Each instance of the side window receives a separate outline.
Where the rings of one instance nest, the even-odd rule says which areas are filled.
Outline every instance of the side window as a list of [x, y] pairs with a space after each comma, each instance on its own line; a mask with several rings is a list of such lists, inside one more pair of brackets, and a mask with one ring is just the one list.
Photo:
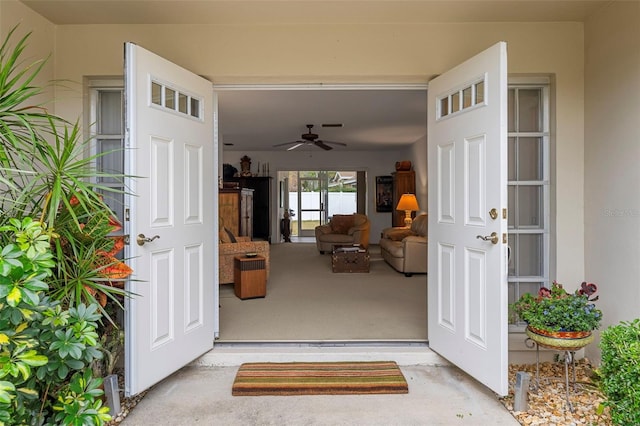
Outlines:
[[[509, 235], [508, 241], [510, 252], [508, 275], [509, 291], [509, 303], [515, 303], [523, 293], [536, 294], [541, 286], [549, 286], [549, 250], [550, 210], [549, 99], [549, 83], [523, 84], [510, 84], [508, 104], [508, 204], [509, 217], [508, 221]], [[522, 326], [518, 318], [510, 318], [511, 325]]]
[[[112, 86], [104, 84], [90, 87], [90, 111], [91, 135], [94, 141], [92, 145], [93, 153], [107, 153], [97, 158], [96, 167], [101, 173], [124, 174], [124, 126], [123, 103], [123, 85]], [[121, 179], [104, 177], [98, 182], [103, 186], [115, 189], [119, 192], [110, 192], [105, 194], [105, 201], [113, 211], [121, 222], [124, 223], [124, 184]]]

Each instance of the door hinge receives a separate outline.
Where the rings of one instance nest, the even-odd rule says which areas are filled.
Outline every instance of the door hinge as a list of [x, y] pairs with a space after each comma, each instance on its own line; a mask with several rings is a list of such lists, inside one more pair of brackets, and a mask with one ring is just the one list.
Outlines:
[[503, 208], [502, 211], [502, 217], [503, 219], [507, 219], [508, 215], [507, 214], [507, 208]]
[[124, 215], [125, 221], [130, 221], [130, 210], [129, 208], [125, 208]]
[[502, 240], [503, 244], [507, 244], [508, 242], [508, 238], [507, 233], [503, 233], [502, 236]]

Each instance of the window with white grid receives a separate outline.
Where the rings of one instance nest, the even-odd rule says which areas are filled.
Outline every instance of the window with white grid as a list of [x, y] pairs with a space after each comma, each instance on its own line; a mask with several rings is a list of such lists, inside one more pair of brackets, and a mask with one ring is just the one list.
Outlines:
[[[526, 84], [509, 84], [508, 113], [508, 218], [509, 237], [508, 241], [510, 254], [508, 274], [509, 292], [509, 303], [515, 303], [523, 293], [536, 294], [541, 286], [549, 286], [549, 271], [550, 247], [549, 240], [550, 218], [550, 170], [549, 103], [549, 83], [538, 83]], [[510, 318], [510, 324], [517, 327], [523, 325], [518, 318]]]

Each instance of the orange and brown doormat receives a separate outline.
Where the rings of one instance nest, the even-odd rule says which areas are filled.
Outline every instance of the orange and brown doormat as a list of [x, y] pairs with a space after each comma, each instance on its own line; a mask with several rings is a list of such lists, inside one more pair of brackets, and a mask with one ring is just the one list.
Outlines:
[[278, 363], [246, 363], [241, 365], [235, 379], [232, 389], [232, 396], [293, 395], [335, 395], [358, 394], [403, 394], [408, 393], [408, 385], [397, 364], [392, 361], [378, 361], [376, 362], [300, 362]]

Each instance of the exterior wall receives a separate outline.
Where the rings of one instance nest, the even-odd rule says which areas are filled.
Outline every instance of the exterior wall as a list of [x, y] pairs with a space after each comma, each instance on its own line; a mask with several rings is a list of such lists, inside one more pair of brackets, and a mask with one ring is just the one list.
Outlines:
[[[638, 138], [638, 119], [640, 115], [640, 68], [640, 2], [612, 2], [585, 23], [585, 95], [587, 107], [585, 111], [585, 278], [598, 284], [600, 297], [598, 305], [604, 312], [604, 327], [640, 317], [640, 286], [638, 282], [640, 274], [640, 193], [637, 189], [640, 185], [640, 144]], [[599, 351], [596, 343], [587, 347], [587, 355], [599, 362]]]
[[[557, 246], [557, 272], [553, 278], [568, 284], [582, 281], [584, 274], [584, 28], [581, 23], [414, 23], [406, 24], [281, 24], [259, 25], [238, 24], [214, 25], [69, 25], [55, 27], [55, 78], [77, 82], [78, 93], [59, 93], [55, 112], [74, 121], [82, 112], [81, 84], [85, 76], [122, 75], [123, 41], [132, 41], [218, 83], [311, 83], [424, 82], [500, 40], [508, 41], [510, 74], [551, 74], [555, 76], [556, 124], [554, 129], [556, 169], [555, 177]], [[369, 159], [380, 165], [374, 167], [388, 173], [393, 164], [384, 153], [370, 153]], [[52, 26], [46, 22], [31, 23], [39, 37], [48, 38]], [[3, 23], [21, 20], [19, 10], [3, 14]], [[417, 169], [418, 176], [426, 180], [425, 169]], [[420, 168], [420, 159], [411, 159]], [[371, 170], [371, 177], [379, 172]]]
[[[557, 123], [554, 134], [557, 144], [556, 202], [557, 252], [558, 271], [554, 278], [567, 283], [579, 283], [584, 277], [583, 203], [583, 131], [584, 89], [583, 26], [579, 23], [462, 23], [440, 24], [415, 24], [231, 25], [134, 25], [62, 26], [57, 29], [56, 52], [56, 77], [80, 82], [84, 76], [121, 74], [123, 41], [133, 41], [217, 83], [280, 83], [315, 82], [338, 83], [395, 82], [425, 82], [432, 76], [440, 73], [500, 40], [507, 40], [509, 48], [509, 72], [516, 74], [555, 74]], [[74, 118], [81, 113], [81, 102], [68, 98], [59, 103], [57, 113]], [[381, 153], [378, 161], [388, 161], [386, 153]], [[426, 176], [424, 169], [417, 171], [419, 176]], [[385, 164], [381, 168], [388, 170], [389, 166]]]
[[[17, 0], [2, 0], [0, 3], [0, 36], [2, 41], [14, 27], [19, 24], [12, 37], [13, 45], [23, 37], [30, 31], [34, 31], [27, 42], [28, 46], [22, 58], [25, 64], [29, 64], [47, 57], [53, 54], [55, 46], [55, 26], [45, 19]], [[40, 86], [47, 86], [54, 78], [54, 58], [50, 58], [41, 71], [38, 78], [34, 83]], [[45, 91], [41, 97], [41, 102], [50, 101], [52, 98], [52, 92]], [[52, 108], [52, 105], [45, 105]]]

